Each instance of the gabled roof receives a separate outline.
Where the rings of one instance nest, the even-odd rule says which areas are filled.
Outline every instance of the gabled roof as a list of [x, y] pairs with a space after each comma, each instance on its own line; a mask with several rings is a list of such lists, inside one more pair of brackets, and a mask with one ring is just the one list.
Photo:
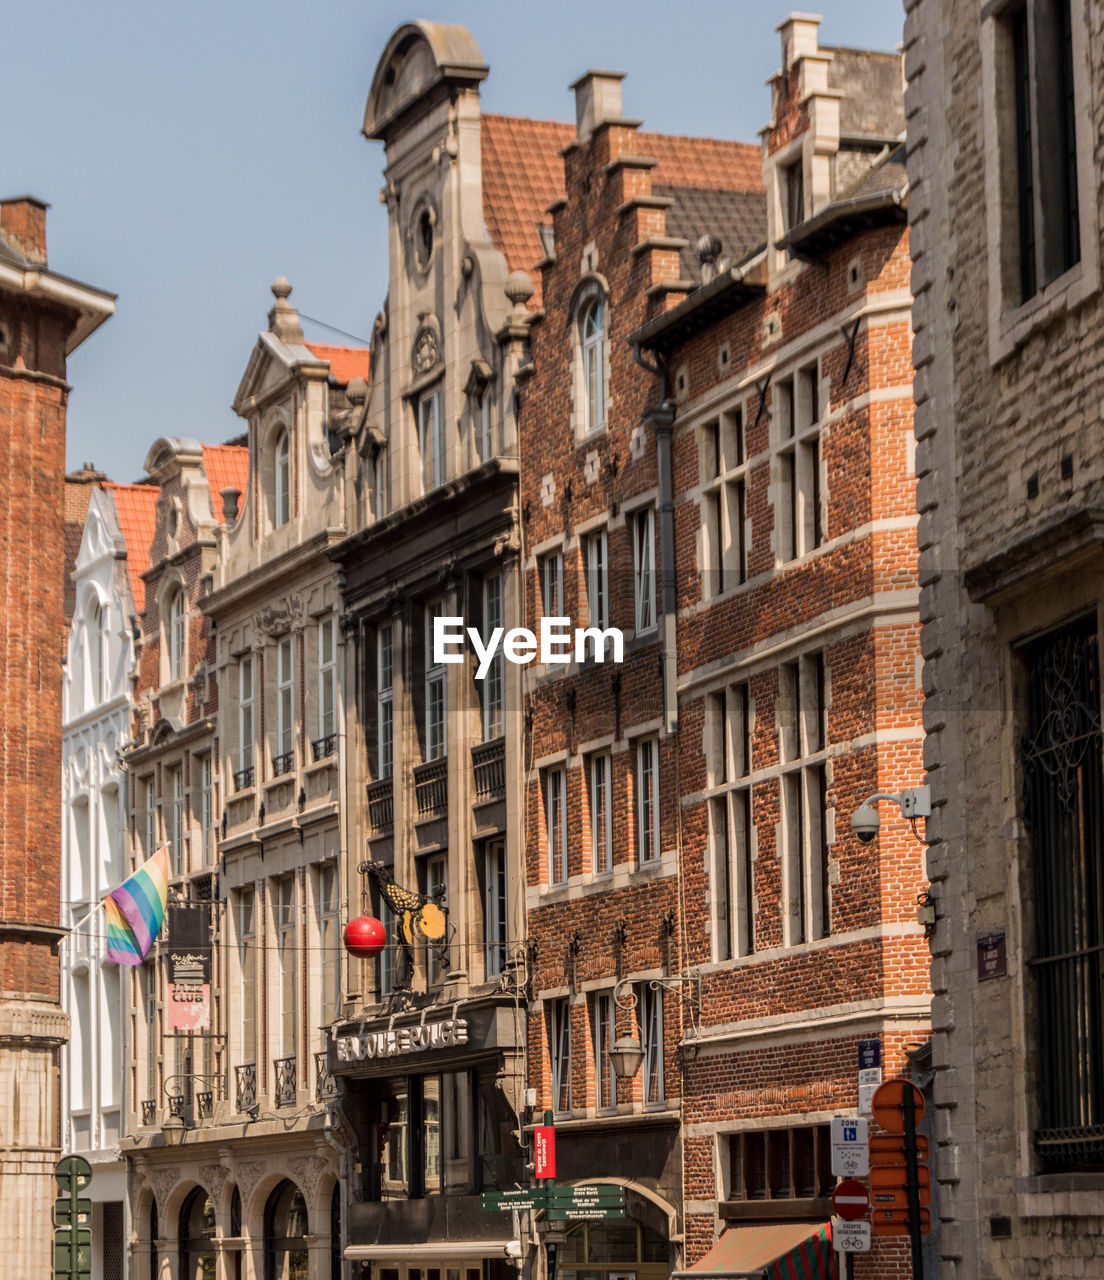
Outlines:
[[218, 523], [224, 523], [221, 493], [224, 488], [234, 488], [242, 495], [246, 492], [249, 476], [249, 451], [247, 447], [231, 445], [202, 445], [204, 471], [207, 476], [212, 513]]
[[638, 132], [634, 149], [638, 154], [656, 159], [659, 166], [652, 171], [652, 182], [678, 187], [713, 188], [744, 191], [762, 191], [762, 153], [759, 145], [720, 139]]
[[560, 150], [575, 138], [575, 126], [565, 123], [489, 114], [481, 115], [481, 152], [484, 218], [491, 241], [505, 255], [509, 269], [527, 271], [535, 291], [529, 305], [533, 310], [540, 306], [541, 276], [534, 268], [546, 255], [538, 230], [538, 224], [552, 225], [546, 208], [563, 193], [564, 173]]
[[144, 484], [124, 484], [107, 482], [102, 487], [114, 502], [120, 530], [126, 544], [128, 577], [134, 602], [135, 611], [140, 614], [144, 608], [145, 586], [142, 575], [150, 567], [150, 548], [154, 537], [156, 524], [156, 506], [160, 491], [159, 486]]
[[331, 345], [309, 342], [305, 345], [319, 358], [329, 362], [331, 376], [339, 385], [346, 386], [354, 378], [358, 376], [368, 380], [370, 373], [370, 350], [366, 347]]

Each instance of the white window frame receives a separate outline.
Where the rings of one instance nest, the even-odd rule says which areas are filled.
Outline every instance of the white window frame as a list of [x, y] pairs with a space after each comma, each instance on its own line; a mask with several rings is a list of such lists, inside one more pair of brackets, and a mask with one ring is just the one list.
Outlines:
[[784, 943], [789, 946], [813, 942], [831, 935], [830, 891], [828, 885], [827, 805], [826, 757], [827, 749], [827, 677], [822, 653], [811, 653], [779, 668], [779, 707], [778, 711], [781, 809], [784, 859], [783, 872]]
[[643, 1053], [641, 1077], [642, 1099], [645, 1106], [661, 1105], [665, 1098], [663, 1014], [663, 992], [661, 988], [654, 988], [646, 981], [637, 985], [637, 1004], [638, 1032]]
[[254, 885], [246, 885], [239, 890], [237, 896], [237, 940], [238, 962], [241, 983], [239, 1012], [240, 1060], [242, 1064], [257, 1063], [257, 932], [256, 897]]
[[172, 873], [176, 877], [185, 874], [187, 870], [187, 856], [185, 844], [185, 804], [184, 767], [182, 762], [169, 768], [170, 834]]
[[143, 853], [145, 858], [152, 856], [157, 850], [157, 812], [155, 775], [151, 774], [141, 778], [143, 809]]
[[319, 620], [317, 627], [318, 661], [318, 738], [324, 740], [336, 734], [337, 728], [337, 621], [334, 614]]
[[273, 920], [276, 942], [276, 965], [277, 993], [275, 1026], [277, 1058], [295, 1057], [297, 1053], [298, 1033], [297, 953], [296, 876], [293, 872], [275, 878], [272, 884]]
[[238, 670], [238, 766], [240, 772], [252, 769], [254, 765], [254, 716], [255, 690], [253, 656], [248, 654], [239, 659]]
[[166, 631], [166, 637], [168, 649], [168, 672], [170, 683], [184, 679], [186, 634], [186, 603], [184, 589], [178, 586], [171, 594], [168, 603], [168, 623]]
[[542, 611], [545, 617], [559, 618], [564, 616], [563, 549], [556, 549], [539, 557], [538, 564], [540, 580]]
[[445, 433], [443, 388], [438, 387], [419, 398], [417, 402], [417, 423], [421, 486], [421, 492], [425, 494], [441, 485], [445, 478]]
[[826, 504], [822, 450], [822, 424], [827, 408], [823, 398], [819, 359], [815, 358], [793, 369], [786, 377], [776, 379], [772, 395], [772, 421], [775, 457], [774, 468], [777, 476], [775, 510], [779, 565], [789, 563], [812, 553], [827, 542]]
[[592, 997], [591, 1020], [595, 1098], [596, 1107], [599, 1112], [612, 1110], [617, 1104], [617, 1081], [609, 1056], [614, 1044], [615, 1018], [615, 1006], [612, 992], [596, 992]]
[[572, 1107], [571, 1023], [570, 1002], [565, 998], [559, 998], [548, 1002], [548, 1026], [551, 1088], [552, 1092], [552, 1108], [555, 1114], [568, 1114]]
[[754, 883], [754, 826], [751, 778], [752, 763], [751, 708], [749, 685], [745, 682], [731, 685], [708, 696], [705, 730], [713, 742], [705, 744], [708, 764], [710, 843], [710, 896], [714, 962], [722, 962], [755, 952]]
[[317, 908], [321, 965], [320, 1002], [321, 1021], [323, 1026], [329, 1026], [337, 1019], [340, 1009], [340, 969], [342, 950], [339, 934], [340, 899], [338, 865], [335, 861], [319, 864], [317, 880]]
[[568, 861], [566, 803], [567, 780], [565, 766], [557, 765], [544, 770], [543, 785], [549, 881], [550, 885], [566, 884], [568, 880]]
[[634, 623], [637, 635], [657, 630], [656, 583], [655, 509], [649, 506], [632, 513], [631, 526], [633, 553]]
[[280, 427], [273, 444], [273, 527], [278, 530], [290, 521], [291, 487], [290, 433], [286, 427]]
[[484, 872], [484, 942], [485, 976], [489, 979], [503, 974], [507, 963], [508, 927], [507, 874], [505, 842], [499, 838], [487, 842], [483, 849]]
[[479, 438], [478, 453], [480, 462], [486, 462], [494, 456], [493, 437], [493, 402], [489, 387], [485, 387], [479, 401], [478, 409], [479, 419]]
[[[588, 616], [587, 621], [588, 628], [606, 629], [610, 627], [610, 586], [608, 532], [604, 527], [584, 536], [583, 549]], [[587, 637], [587, 658], [598, 659], [597, 638]]]
[[377, 675], [377, 781], [392, 777], [394, 764], [394, 625], [389, 623], [378, 627], [376, 645]]
[[706, 423], [702, 431], [700, 461], [703, 484], [701, 503], [701, 519], [703, 530], [702, 561], [703, 598], [711, 599], [745, 584], [748, 574], [747, 501], [749, 463], [746, 448], [743, 403], [738, 403], [721, 411], [718, 417]]
[[425, 609], [425, 752], [426, 762], [445, 758], [447, 754], [447, 668], [441, 663], [433, 664], [433, 620], [444, 615], [446, 609], [442, 599], [427, 602]]
[[294, 637], [290, 634], [279, 638], [276, 647], [276, 746], [275, 757], [283, 757], [294, 753], [295, 701], [295, 652]]
[[591, 753], [587, 758], [587, 789], [591, 842], [592, 873], [602, 874], [613, 870], [612, 774], [612, 756], [608, 750]]
[[578, 326], [581, 360], [582, 386], [582, 415], [583, 435], [590, 436], [604, 430], [606, 426], [606, 325], [607, 311], [605, 298], [600, 295], [587, 296], [579, 315]]
[[[481, 713], [483, 742], [491, 741], [504, 734], [504, 705], [505, 657], [500, 644], [481, 683]], [[504, 585], [503, 576], [499, 571], [485, 576], [482, 583], [483, 626], [482, 631], [484, 642], [488, 642], [494, 628], [504, 626]]]
[[195, 761], [200, 777], [198, 821], [200, 848], [200, 865], [205, 866], [212, 862], [211, 837], [214, 823], [213, 790], [213, 762], [211, 753], [207, 752]]
[[635, 784], [636, 841], [638, 862], [643, 865], [656, 861], [661, 857], [662, 833], [661, 828], [659, 740], [655, 737], [647, 737], [636, 740], [634, 752], [635, 768]]

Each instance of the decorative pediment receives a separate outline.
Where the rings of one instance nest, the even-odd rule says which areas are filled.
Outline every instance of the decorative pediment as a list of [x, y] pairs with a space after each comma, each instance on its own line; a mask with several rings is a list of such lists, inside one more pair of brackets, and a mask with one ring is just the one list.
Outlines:
[[304, 620], [304, 610], [302, 598], [297, 593], [286, 597], [282, 600], [264, 606], [253, 618], [255, 634], [270, 636], [283, 634], [302, 627]]
[[477, 43], [466, 28], [453, 24], [419, 21], [402, 25], [391, 38], [377, 65], [365, 112], [363, 131], [369, 138], [387, 139], [393, 126], [412, 107], [424, 108], [426, 102], [445, 93], [449, 85], [474, 87], [489, 73]]

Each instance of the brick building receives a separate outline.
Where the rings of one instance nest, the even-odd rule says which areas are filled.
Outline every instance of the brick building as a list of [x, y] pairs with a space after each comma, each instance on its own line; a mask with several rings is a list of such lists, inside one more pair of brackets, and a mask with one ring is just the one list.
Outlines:
[[1104, 7], [1096, 0], [972, 7], [938, 0], [908, 0], [905, 33], [915, 328], [917, 463], [927, 770], [932, 792], [929, 869], [938, 915], [932, 950], [934, 1088], [937, 1116], [941, 1275], [951, 1280], [1094, 1275], [1104, 1270], [1104, 1062], [1101, 1057], [1102, 784], [1100, 651], [1102, 591], [1100, 528], [1104, 473], [1100, 425], [1104, 387], [1101, 170], [1104, 159]]
[[62, 661], [64, 654], [64, 476], [67, 356], [113, 313], [114, 296], [56, 273], [47, 263], [45, 227], [47, 205], [31, 196], [0, 201], [0, 460], [6, 481], [0, 531], [4, 594], [0, 607], [0, 652], [4, 653], [0, 727], [0, 1126], [5, 1140], [0, 1159], [0, 1227], [7, 1243], [6, 1264], [16, 1275], [45, 1275], [52, 1263], [53, 1167], [59, 1155], [58, 1047], [67, 1039], [67, 1020], [59, 1004], [58, 938], [61, 865], [60, 816]]
[[[521, 485], [530, 619], [561, 613], [625, 632], [624, 662], [529, 670], [526, 867], [535, 1000], [530, 1025], [531, 1082], [556, 1118], [559, 1178], [624, 1184], [629, 1216], [619, 1228], [575, 1228], [558, 1244], [560, 1268], [633, 1260], [643, 1277], [697, 1262], [727, 1226], [722, 1253], [731, 1266], [757, 1245], [763, 1227], [785, 1221], [817, 1234], [831, 1216], [827, 1121], [857, 1111], [857, 1044], [877, 1042], [886, 1075], [908, 1068], [906, 1049], [928, 1039], [926, 949], [915, 911], [923, 880], [921, 848], [904, 824], [888, 824], [875, 851], [850, 835], [849, 815], [867, 796], [915, 785], [921, 768], [911, 425], [911, 374], [901, 68], [898, 56], [819, 47], [816, 19], [791, 18], [782, 27], [783, 69], [772, 79], [772, 116], [760, 149], [650, 135], [621, 118], [619, 77], [595, 72], [576, 83], [578, 137], [565, 148], [565, 196], [557, 203], [520, 423]], [[879, 1241], [856, 1275], [906, 1274], [908, 1254], [898, 1241]], [[608, 1052], [619, 1039], [635, 1039], [643, 1060], [630, 1080], [613, 1077]]]

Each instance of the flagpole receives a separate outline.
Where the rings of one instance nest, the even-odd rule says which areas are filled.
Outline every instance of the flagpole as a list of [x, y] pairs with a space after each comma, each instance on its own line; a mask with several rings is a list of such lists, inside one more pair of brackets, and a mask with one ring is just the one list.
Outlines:
[[68, 937], [94, 916], [96, 912], [104, 906], [110, 895], [106, 895], [101, 899], [88, 911], [84, 917], [62, 933], [62, 938]]

